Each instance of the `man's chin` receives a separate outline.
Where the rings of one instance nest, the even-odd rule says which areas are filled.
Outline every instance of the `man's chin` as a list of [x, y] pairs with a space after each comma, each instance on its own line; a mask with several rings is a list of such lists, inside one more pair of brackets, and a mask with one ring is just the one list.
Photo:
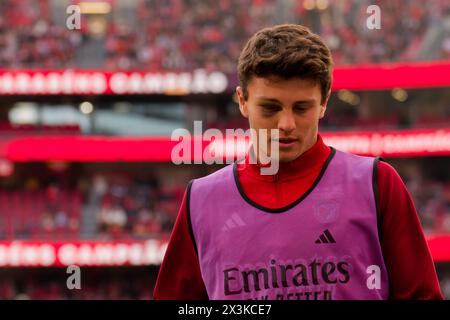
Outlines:
[[279, 156], [278, 158], [280, 163], [284, 163], [293, 161], [298, 158], [300, 154], [298, 152], [292, 151], [290, 152], [280, 152]]

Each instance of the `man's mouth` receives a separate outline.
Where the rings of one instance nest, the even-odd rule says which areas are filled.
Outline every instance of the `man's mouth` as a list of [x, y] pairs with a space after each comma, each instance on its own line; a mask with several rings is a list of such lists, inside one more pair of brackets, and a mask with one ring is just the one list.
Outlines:
[[274, 140], [278, 142], [280, 147], [289, 147], [295, 144], [298, 140], [295, 138], [279, 138], [278, 140]]

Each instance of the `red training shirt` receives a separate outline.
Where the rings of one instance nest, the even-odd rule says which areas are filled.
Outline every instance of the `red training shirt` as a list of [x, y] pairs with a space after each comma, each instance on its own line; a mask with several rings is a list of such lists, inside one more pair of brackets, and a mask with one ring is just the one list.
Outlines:
[[[379, 160], [377, 174], [378, 197], [381, 218], [380, 222], [381, 246], [389, 277], [390, 299], [443, 299], [433, 261], [419, 219], [409, 192], [398, 174], [393, 167]], [[260, 205], [270, 208], [280, 208], [288, 205], [302, 196], [314, 183], [331, 151], [323, 142], [319, 133], [315, 145], [293, 161], [288, 163], [281, 163], [277, 175], [260, 175], [260, 167], [256, 164], [248, 164], [248, 161], [238, 164], [238, 178], [245, 194], [252, 200]], [[209, 299], [201, 274], [198, 259], [190, 234], [187, 217], [185, 192], [181, 205], [158, 276], [154, 291], [154, 298], [172, 300]]]

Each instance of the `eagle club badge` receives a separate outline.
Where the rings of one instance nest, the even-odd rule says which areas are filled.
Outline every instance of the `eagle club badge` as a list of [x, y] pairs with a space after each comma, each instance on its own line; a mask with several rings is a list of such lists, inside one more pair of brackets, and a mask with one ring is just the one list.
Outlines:
[[317, 204], [314, 207], [314, 215], [318, 222], [325, 224], [329, 224], [334, 222], [338, 219], [340, 205], [339, 204], [336, 200], [318, 200]]

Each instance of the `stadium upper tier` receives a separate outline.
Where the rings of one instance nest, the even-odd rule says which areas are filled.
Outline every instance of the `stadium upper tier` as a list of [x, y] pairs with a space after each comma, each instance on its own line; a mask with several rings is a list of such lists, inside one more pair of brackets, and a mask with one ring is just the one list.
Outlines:
[[218, 1], [206, 0], [153, 0], [107, 1], [110, 6], [101, 14], [88, 14], [82, 11], [80, 30], [69, 30], [66, 25], [67, 6], [79, 1], [21, 0], [5, 0], [0, 2], [0, 68], [31, 69], [101, 68], [107, 70], [189, 71], [200, 68], [210, 71], [219, 70], [225, 73], [235, 73], [237, 57], [249, 36], [262, 27], [285, 22], [304, 24], [321, 35], [332, 51], [336, 65], [401, 62], [450, 59], [450, 28], [446, 22], [450, 17], [450, 1], [436, 0], [426, 4], [412, 0], [386, 1], [378, 4], [381, 8], [381, 29], [370, 30], [366, 26], [368, 1], [351, 0], [343, 1], [314, 1], [224, 0]]

